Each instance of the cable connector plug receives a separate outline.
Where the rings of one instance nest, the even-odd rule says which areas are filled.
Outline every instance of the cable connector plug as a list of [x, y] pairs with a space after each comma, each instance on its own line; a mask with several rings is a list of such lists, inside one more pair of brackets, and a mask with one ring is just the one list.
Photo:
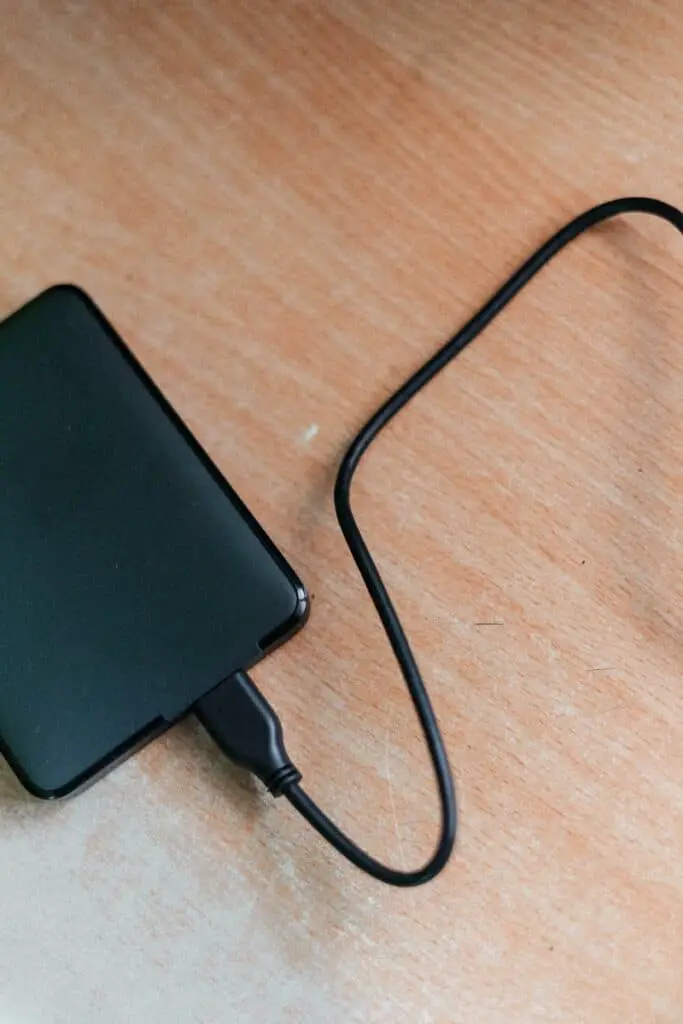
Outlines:
[[289, 759], [285, 748], [281, 722], [275, 711], [245, 672], [239, 671], [210, 692], [195, 704], [193, 710], [204, 727], [225, 755], [235, 763], [247, 769], [262, 781], [274, 796], [281, 796], [285, 789], [300, 782], [302, 776]]

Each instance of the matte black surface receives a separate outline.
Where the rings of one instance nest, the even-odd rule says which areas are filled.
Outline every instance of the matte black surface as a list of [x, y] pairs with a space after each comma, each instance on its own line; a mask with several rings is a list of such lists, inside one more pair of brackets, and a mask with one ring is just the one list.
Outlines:
[[89, 299], [76, 288], [65, 286], [47, 290], [0, 325], [0, 748], [26, 786], [38, 796], [51, 797], [69, 793], [187, 711], [194, 702], [235, 671], [247, 668], [301, 624], [308, 608], [301, 583]]

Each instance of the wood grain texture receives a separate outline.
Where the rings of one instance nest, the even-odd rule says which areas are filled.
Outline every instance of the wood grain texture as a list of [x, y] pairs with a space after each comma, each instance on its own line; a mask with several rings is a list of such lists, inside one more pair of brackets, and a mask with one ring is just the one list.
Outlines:
[[[196, 727], [179, 728], [76, 801], [54, 808], [30, 803], [0, 766], [0, 1021], [4, 1024], [83, 1022], [397, 1022], [510, 1024], [683, 1022], [683, 706], [681, 699], [683, 577], [683, 388], [681, 240], [665, 226], [634, 218], [597, 231], [567, 252], [383, 437], [364, 465], [355, 492], [357, 511], [407, 622], [436, 703], [457, 774], [462, 821], [457, 855], [442, 879], [417, 893], [385, 890], [341, 863], [285, 806], [275, 806], [221, 760]], [[330, 487], [341, 450], [364, 417], [552, 230], [582, 208], [612, 195], [643, 192], [683, 202], [681, 6], [674, 0], [640, 2], [381, 0], [183, 2], [0, 0], [0, 225], [4, 256], [0, 301], [2, 315], [54, 280], [76, 280], [95, 297], [315, 593], [313, 619], [303, 635], [258, 670], [257, 679], [283, 715], [291, 749], [315, 796], [376, 854], [406, 866], [420, 861], [432, 842], [437, 804], [413, 715], [334, 523]]]

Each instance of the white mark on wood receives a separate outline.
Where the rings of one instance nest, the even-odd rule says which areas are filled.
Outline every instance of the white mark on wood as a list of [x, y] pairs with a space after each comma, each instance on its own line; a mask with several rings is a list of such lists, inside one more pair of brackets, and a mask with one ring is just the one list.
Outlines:
[[309, 426], [302, 434], [302, 440], [304, 444], [309, 444], [317, 435], [319, 431], [319, 426], [314, 423]]

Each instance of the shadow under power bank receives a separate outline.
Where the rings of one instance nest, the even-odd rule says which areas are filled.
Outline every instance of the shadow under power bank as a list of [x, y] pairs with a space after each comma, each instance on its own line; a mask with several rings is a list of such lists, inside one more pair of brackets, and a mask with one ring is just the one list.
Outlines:
[[60, 286], [44, 292], [0, 324], [0, 750], [27, 789], [45, 799], [73, 793], [188, 712], [195, 702], [239, 669], [247, 669], [303, 625], [308, 607], [305, 590], [296, 575], [90, 299], [76, 287]]

